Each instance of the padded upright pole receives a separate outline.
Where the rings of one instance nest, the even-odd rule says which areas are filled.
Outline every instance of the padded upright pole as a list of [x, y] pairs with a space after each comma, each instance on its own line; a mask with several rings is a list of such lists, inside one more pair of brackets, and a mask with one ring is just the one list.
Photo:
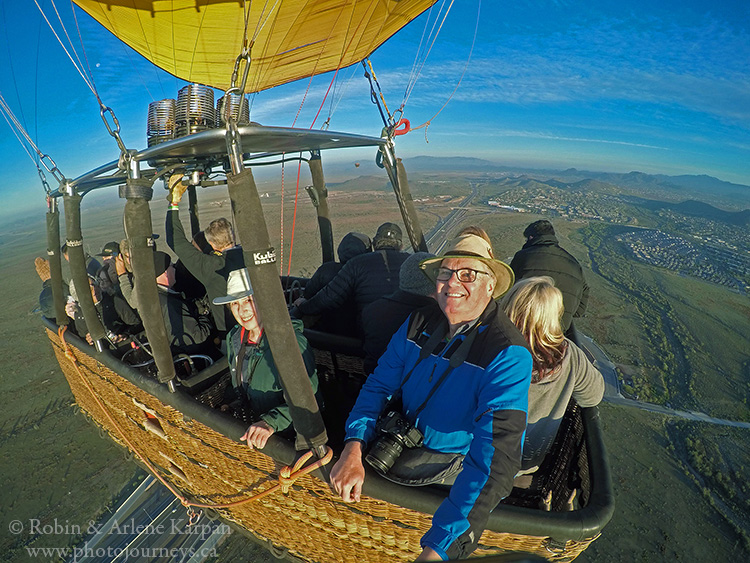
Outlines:
[[268, 232], [255, 182], [250, 169], [246, 169], [237, 174], [227, 174], [228, 189], [234, 213], [235, 226], [242, 242], [245, 263], [248, 269], [260, 318], [284, 389], [285, 400], [290, 407], [290, 412], [297, 435], [296, 448], [300, 450], [325, 446], [327, 439], [327, 434], [298, 345], [288, 312], [276, 264], [275, 249], [271, 248]]
[[[394, 190], [408, 236], [414, 251], [428, 252], [428, 249], [414, 205], [412, 196], [410, 192], [407, 175], [401, 159], [397, 157], [395, 160], [396, 164], [395, 168], [392, 166], [390, 158], [386, 157], [382, 159]], [[390, 156], [394, 156], [392, 152]]]
[[125, 228], [130, 246], [134, 278], [134, 288], [139, 312], [158, 371], [159, 382], [165, 383], [173, 379], [175, 375], [174, 365], [159, 301], [153, 257], [154, 247], [152, 222], [149, 204], [153, 191], [149, 180], [128, 179], [124, 194], [127, 199], [125, 207]]
[[329, 215], [329, 211], [327, 199], [328, 194], [323, 172], [320, 154], [316, 152], [308, 161], [308, 165], [311, 173], [315, 195], [314, 202], [317, 214], [320, 233], [322, 253], [322, 262], [335, 261], [332, 226]]
[[[98, 342], [106, 337], [106, 332], [99, 318], [90, 289], [89, 280], [86, 267], [86, 258], [83, 247], [80, 210], [81, 196], [77, 195], [63, 195], [65, 212], [67, 241], [67, 251], [69, 260], [71, 275], [75, 288], [78, 302], [84, 317], [88, 331], [93, 341]], [[95, 347], [101, 352], [102, 348], [100, 344]]]
[[67, 325], [69, 320], [65, 311], [65, 307], [63, 283], [61, 259], [61, 246], [59, 218], [59, 209], [54, 199], [52, 209], [46, 214], [47, 236], [47, 252], [51, 278], [53, 299], [57, 325], [62, 326]]

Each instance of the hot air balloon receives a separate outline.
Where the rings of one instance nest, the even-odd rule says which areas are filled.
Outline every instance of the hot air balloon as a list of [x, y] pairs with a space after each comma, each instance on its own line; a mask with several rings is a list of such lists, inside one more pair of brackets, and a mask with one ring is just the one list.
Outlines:
[[[410, 193], [405, 167], [395, 154], [395, 133], [408, 131], [408, 121], [389, 118], [381, 135], [369, 136], [330, 131], [263, 126], [249, 121], [245, 95], [358, 63], [433, 4], [434, 0], [333, 0], [251, 3], [223, 0], [75, 0], [78, 5], [114, 35], [162, 69], [189, 82], [174, 100], [156, 101], [149, 110], [149, 147], [128, 151], [112, 126], [122, 152], [119, 157], [75, 178], [60, 178], [59, 188], [48, 190], [48, 247], [57, 320], [45, 319], [49, 339], [79, 406], [116, 442], [125, 447], [192, 510], [208, 510], [307, 561], [377, 561], [412, 560], [420, 551], [420, 539], [447, 493], [433, 487], [407, 488], [368, 472], [361, 502], [345, 504], [328, 489], [328, 464], [341, 448], [329, 426], [342, 423], [347, 415], [329, 401], [329, 412], [322, 416], [296, 346], [287, 306], [304, 280], [280, 276], [252, 170], [298, 152], [309, 167], [314, 185], [308, 190], [315, 206], [323, 261], [333, 260], [333, 236], [321, 155], [330, 150], [370, 146], [393, 186], [407, 237], [414, 251], [428, 249]], [[244, 421], [217, 409], [231, 378], [227, 358], [216, 358], [208, 367], [177, 370], [157, 301], [150, 203], [156, 184], [174, 177], [186, 185], [192, 210], [196, 209], [196, 188], [226, 185], [249, 276], [295, 426], [295, 440], [273, 435], [261, 452], [249, 448], [239, 439], [247, 427]], [[542, 468], [545, 476], [539, 491], [516, 490], [491, 513], [480, 542], [480, 554], [521, 550], [558, 560], [574, 558], [596, 538], [613, 513], [613, 497], [596, 408], [583, 409], [571, 404], [550, 457]], [[77, 287], [87, 285], [81, 228], [81, 200], [91, 191], [116, 188], [124, 200], [124, 225], [131, 252], [135, 291], [145, 333], [126, 347], [110, 340], [89, 295], [78, 296], [93, 345], [68, 331], [62, 283], [59, 203], [63, 204], [72, 278]], [[306, 336], [312, 346], [324, 396], [354, 395], [365, 379], [360, 341], [307, 329]], [[146, 362], [126, 362], [135, 347], [148, 357]], [[577, 490], [580, 507], [568, 513], [567, 500]], [[210, 86], [225, 92], [217, 109]], [[540, 510], [540, 501], [549, 497], [548, 510]]]

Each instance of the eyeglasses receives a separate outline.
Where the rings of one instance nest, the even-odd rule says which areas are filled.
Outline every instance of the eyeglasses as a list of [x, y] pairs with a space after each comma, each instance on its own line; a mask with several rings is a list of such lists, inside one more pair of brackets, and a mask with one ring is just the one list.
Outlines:
[[480, 271], [469, 268], [452, 269], [443, 267], [437, 269], [436, 281], [449, 281], [455, 272], [458, 282], [467, 283], [472, 283], [476, 280], [477, 274], [490, 275], [488, 272]]

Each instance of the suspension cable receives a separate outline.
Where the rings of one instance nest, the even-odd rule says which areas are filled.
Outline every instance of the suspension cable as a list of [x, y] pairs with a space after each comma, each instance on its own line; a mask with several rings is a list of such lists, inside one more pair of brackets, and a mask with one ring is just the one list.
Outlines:
[[[407, 81], [407, 90], [409, 84], [416, 80], [415, 76], [419, 61], [420, 54], [425, 41], [429, 24], [432, 19], [432, 14], [435, 4], [432, 4], [429, 8], [418, 46], [415, 52], [414, 60], [410, 72], [409, 78]], [[442, 4], [440, 9], [442, 12]]]
[[[75, 60], [39, 4], [37, 0], [33, 0], [53, 34], [77, 71], [96, 98], [100, 107], [100, 115], [108, 132], [115, 140], [121, 152], [121, 163], [129, 158], [129, 153], [122, 140], [120, 134], [120, 127], [119, 122], [112, 109], [105, 105], [98, 93], [93, 79], [93, 75], [87, 76], [79, 57], [71, 41], [61, 17], [53, 0], [51, 2], [58, 17], [62, 28], [70, 44], [70, 49], [75, 55], [78, 62]], [[111, 115], [112, 120], [114, 127], [112, 127], [107, 119], [107, 114]]]
[[5, 103], [0, 93], [0, 108], [2, 108], [2, 112], [3, 117], [7, 123], [16, 138], [23, 149], [29, 157], [36, 165], [38, 159], [35, 159], [28, 147], [24, 142], [17, 129], [15, 125], [15, 119], [11, 120], [11, 118], [7, 115], [5, 107]]
[[470, 63], [474, 48], [478, 31], [481, 9], [481, 0], [478, 0], [477, 16], [475, 26], [474, 35], [468, 57], [463, 70], [459, 79], [451, 94], [438, 111], [429, 119], [424, 123], [416, 127], [411, 128], [412, 131], [425, 128], [425, 141], [427, 142], [426, 130], [434, 119], [444, 110], [455, 94], [461, 84]]
[[364, 76], [367, 78], [370, 85], [370, 97], [371, 101], [378, 109], [385, 127], [391, 127], [393, 123], [392, 117], [389, 112], [383, 95], [369, 59], [364, 59], [362, 63], [364, 70]]
[[[62, 48], [81, 77], [100, 103], [102, 103], [98, 93], [93, 82], [85, 73], [82, 68], [78, 65], [69, 51], [39, 4], [37, 0], [33, 0], [45, 21]], [[54, 4], [54, 0], [52, 0], [53, 6]]]
[[[63, 22], [54, 0], [51, 0], [51, 3], [65, 36], [75, 55], [78, 62], [78, 66], [82, 69], [84, 68], [83, 62], [77, 51], [73, 47], [73, 43]], [[84, 49], [81, 35], [74, 9], [72, 11], [76, 28], [83, 53], [83, 58], [86, 64], [85, 69], [95, 91], [96, 89], [93, 79], [93, 75]], [[72, 0], [71, 1], [71, 8], [73, 5]]]
[[335, 85], [330, 101], [330, 105], [326, 122], [321, 128], [327, 128], [328, 123], [340, 104], [353, 81], [353, 79], [357, 71], [356, 65], [352, 65], [349, 76], [343, 79], [344, 86], [341, 88]]
[[[281, 168], [281, 196], [280, 200], [281, 204], [280, 215], [280, 232], [279, 273], [283, 272], [284, 241], [284, 199], [285, 161], [282, 161]], [[286, 154], [282, 153], [282, 158]]]
[[[13, 63], [13, 58], [11, 53], [9, 37], [8, 34], [5, 34], [5, 43], [8, 56], [11, 78], [13, 83], [15, 95], [17, 101], [21, 119], [25, 127], [27, 126], [23, 110], [23, 106], [18, 88], [18, 82], [15, 73], [15, 69]], [[2, 4], [3, 27], [8, 28], [8, 23], [6, 17], [6, 10], [7, 2]], [[38, 54], [38, 45], [37, 47], [37, 56]], [[36, 99], [35, 104], [36, 106]]]
[[3, 110], [1, 113], [8, 124], [19, 143], [34, 164], [37, 169], [40, 180], [47, 196], [52, 192], [43, 171], [39, 165], [40, 160], [34, 157], [29, 150], [11, 121]]
[[[63, 182], [65, 178], [59, 170], [53, 160], [47, 155], [42, 153], [30, 137], [16, 117], [0, 92], [0, 110], [2, 110], [3, 115], [26, 152], [34, 163], [41, 177], [45, 177], [39, 165], [42, 164], [50, 174], [52, 174], [59, 183]], [[23, 141], [18, 136], [18, 132], [22, 135], [28, 146], [32, 148], [36, 153], [39, 159], [38, 161], [32, 157]], [[50, 192], [49, 187], [46, 183], [46, 177], [42, 182], [48, 195]]]
[[287, 269], [287, 276], [291, 276], [291, 270], [293, 250], [296, 225], [296, 219], [298, 207], [298, 201], [301, 170], [301, 159], [298, 163], [298, 165], [294, 206], [292, 224], [292, 230], [290, 240], [289, 259]]
[[[405, 92], [402, 107], [406, 105], [413, 89], [422, 71], [446, 20], [455, 1], [451, 0], [445, 11], [441, 19], [441, 13], [446, 0], [444, 0], [434, 22], [432, 30], [430, 31], [431, 41], [420, 63], [415, 60], [416, 70], [413, 69], [413, 74]], [[438, 20], [440, 22], [439, 27], [437, 24]], [[437, 25], [437, 31], [434, 30]]]
[[[253, 34], [252, 40], [254, 43], [258, 36], [270, 19], [275, 10], [278, 5], [280, 0], [275, 0], [273, 6], [269, 9], [267, 14], [263, 18], [263, 15], [268, 5], [268, 0], [266, 0], [262, 10], [261, 9], [260, 15], [256, 24], [256, 28]], [[249, 16], [249, 12], [249, 11], [252, 8], [248, 9], [248, 18]]]

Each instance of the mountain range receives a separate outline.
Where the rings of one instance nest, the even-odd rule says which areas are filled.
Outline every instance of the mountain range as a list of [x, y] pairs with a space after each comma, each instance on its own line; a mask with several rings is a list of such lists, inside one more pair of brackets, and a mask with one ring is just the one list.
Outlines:
[[439, 157], [420, 156], [403, 160], [408, 172], [489, 172], [527, 175], [540, 178], [545, 177], [569, 183], [587, 179], [591, 179], [619, 186], [643, 190], [652, 189], [681, 193], [688, 190], [714, 196], [746, 198], [750, 205], [750, 186], [728, 182], [706, 175], [682, 175], [672, 176], [660, 174], [651, 174], [635, 171], [627, 173], [615, 173], [580, 170], [572, 168], [563, 171], [548, 169], [532, 169], [499, 165], [490, 161], [476, 158], [456, 157], [443, 158]]

